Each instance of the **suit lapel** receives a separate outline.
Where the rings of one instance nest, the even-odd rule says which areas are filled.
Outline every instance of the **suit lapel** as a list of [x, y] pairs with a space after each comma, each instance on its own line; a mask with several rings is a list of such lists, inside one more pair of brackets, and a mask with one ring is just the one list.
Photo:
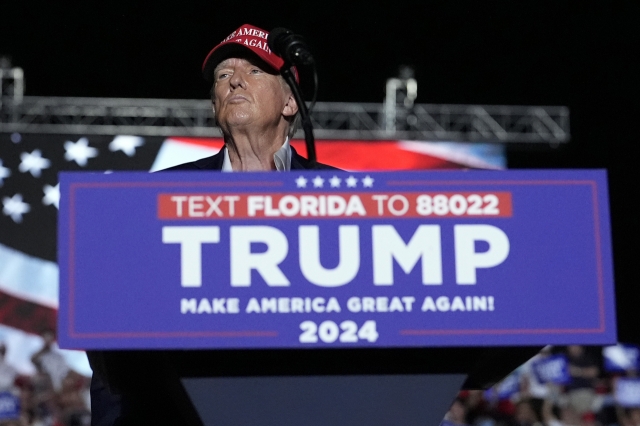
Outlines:
[[222, 170], [224, 159], [224, 153], [225, 147], [223, 147], [218, 153], [213, 156], [200, 160], [195, 162], [197, 168], [205, 170]]
[[297, 153], [297, 151], [292, 147], [290, 147], [292, 153], [291, 162], [291, 170], [300, 170], [313, 169], [313, 168], [308, 160]]

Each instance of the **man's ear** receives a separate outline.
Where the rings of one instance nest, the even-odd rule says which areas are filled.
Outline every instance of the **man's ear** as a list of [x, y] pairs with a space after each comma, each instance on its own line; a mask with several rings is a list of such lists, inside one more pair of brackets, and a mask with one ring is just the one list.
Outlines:
[[298, 106], [296, 101], [295, 98], [291, 92], [288, 95], [287, 101], [284, 106], [283, 109], [282, 114], [286, 117], [291, 117], [296, 115], [298, 111]]

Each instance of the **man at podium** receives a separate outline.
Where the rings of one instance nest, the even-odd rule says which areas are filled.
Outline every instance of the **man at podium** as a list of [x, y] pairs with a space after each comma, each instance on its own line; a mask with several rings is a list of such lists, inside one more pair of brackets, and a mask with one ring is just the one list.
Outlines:
[[335, 169], [320, 163], [313, 164], [296, 152], [289, 143], [295, 133], [298, 114], [298, 106], [290, 88], [279, 73], [284, 61], [267, 47], [267, 32], [251, 25], [245, 24], [232, 33], [210, 51], [202, 65], [203, 77], [212, 84], [211, 95], [213, 114], [223, 134], [225, 146], [217, 155], [174, 167], [168, 170], [220, 170], [225, 172], [236, 171], [288, 171], [292, 169]]
[[[321, 163], [313, 163], [298, 154], [289, 143], [295, 133], [298, 119], [298, 106], [290, 88], [279, 73], [284, 61], [272, 52], [267, 45], [268, 32], [246, 23], [232, 33], [210, 51], [202, 66], [203, 78], [212, 84], [211, 93], [212, 108], [215, 119], [222, 131], [225, 143], [224, 148], [216, 155], [176, 166], [166, 170], [207, 170], [227, 172], [252, 171], [283, 171], [309, 169], [337, 169]], [[170, 424], [172, 416], [180, 414], [171, 412], [172, 400], [162, 404], [158, 402], [159, 395], [136, 395], [135, 401], [128, 395], [123, 395], [121, 400], [104, 386], [108, 379], [103, 369], [102, 354], [90, 351], [89, 358], [94, 371], [91, 389], [92, 425], [115, 425]], [[153, 393], [151, 384], [147, 391]]]

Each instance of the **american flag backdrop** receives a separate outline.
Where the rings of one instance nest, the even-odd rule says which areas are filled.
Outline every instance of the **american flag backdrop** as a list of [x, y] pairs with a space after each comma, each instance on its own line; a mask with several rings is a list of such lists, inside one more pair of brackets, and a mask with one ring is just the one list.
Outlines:
[[[131, 136], [95, 136], [24, 134], [0, 134], [0, 201], [2, 210], [0, 216], [0, 342], [4, 342], [7, 348], [6, 360], [23, 374], [32, 374], [34, 370], [29, 357], [43, 346], [39, 334], [47, 329], [55, 330], [58, 301], [58, 270], [56, 262], [56, 244], [57, 212], [59, 196], [58, 171], [69, 170], [105, 171], [110, 170], [148, 170], [153, 162], [163, 139], [153, 141]], [[79, 372], [88, 375], [90, 370], [83, 353], [75, 351], [64, 351], [64, 355], [71, 366]]]
[[[58, 171], [80, 171], [109, 172], [137, 170], [157, 170], [215, 154], [224, 145], [220, 138], [146, 137], [123, 135], [108, 136], [102, 135], [85, 136], [73, 135], [15, 134], [0, 134], [0, 340], [7, 348], [6, 360], [22, 374], [32, 374], [34, 370], [29, 358], [42, 347], [41, 331], [55, 329], [58, 303], [58, 270], [56, 262], [56, 249], [57, 211], [59, 198]], [[404, 141], [316, 141], [319, 161], [347, 170], [442, 169], [477, 168], [496, 169], [505, 168], [504, 148], [500, 145]], [[84, 353], [77, 351], [63, 351], [66, 361], [80, 374], [91, 375]], [[301, 154], [305, 153], [304, 142], [296, 140], [292, 144]]]

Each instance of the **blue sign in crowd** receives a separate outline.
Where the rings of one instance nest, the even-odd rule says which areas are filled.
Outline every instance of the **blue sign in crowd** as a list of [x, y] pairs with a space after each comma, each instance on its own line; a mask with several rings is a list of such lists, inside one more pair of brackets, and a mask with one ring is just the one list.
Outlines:
[[617, 345], [606, 347], [586, 346], [548, 347], [493, 387], [486, 391], [462, 391], [452, 405], [443, 422], [446, 426], [472, 425], [477, 426], [636, 426], [640, 424], [640, 380], [637, 376], [639, 369], [638, 358], [639, 348], [632, 345]]

